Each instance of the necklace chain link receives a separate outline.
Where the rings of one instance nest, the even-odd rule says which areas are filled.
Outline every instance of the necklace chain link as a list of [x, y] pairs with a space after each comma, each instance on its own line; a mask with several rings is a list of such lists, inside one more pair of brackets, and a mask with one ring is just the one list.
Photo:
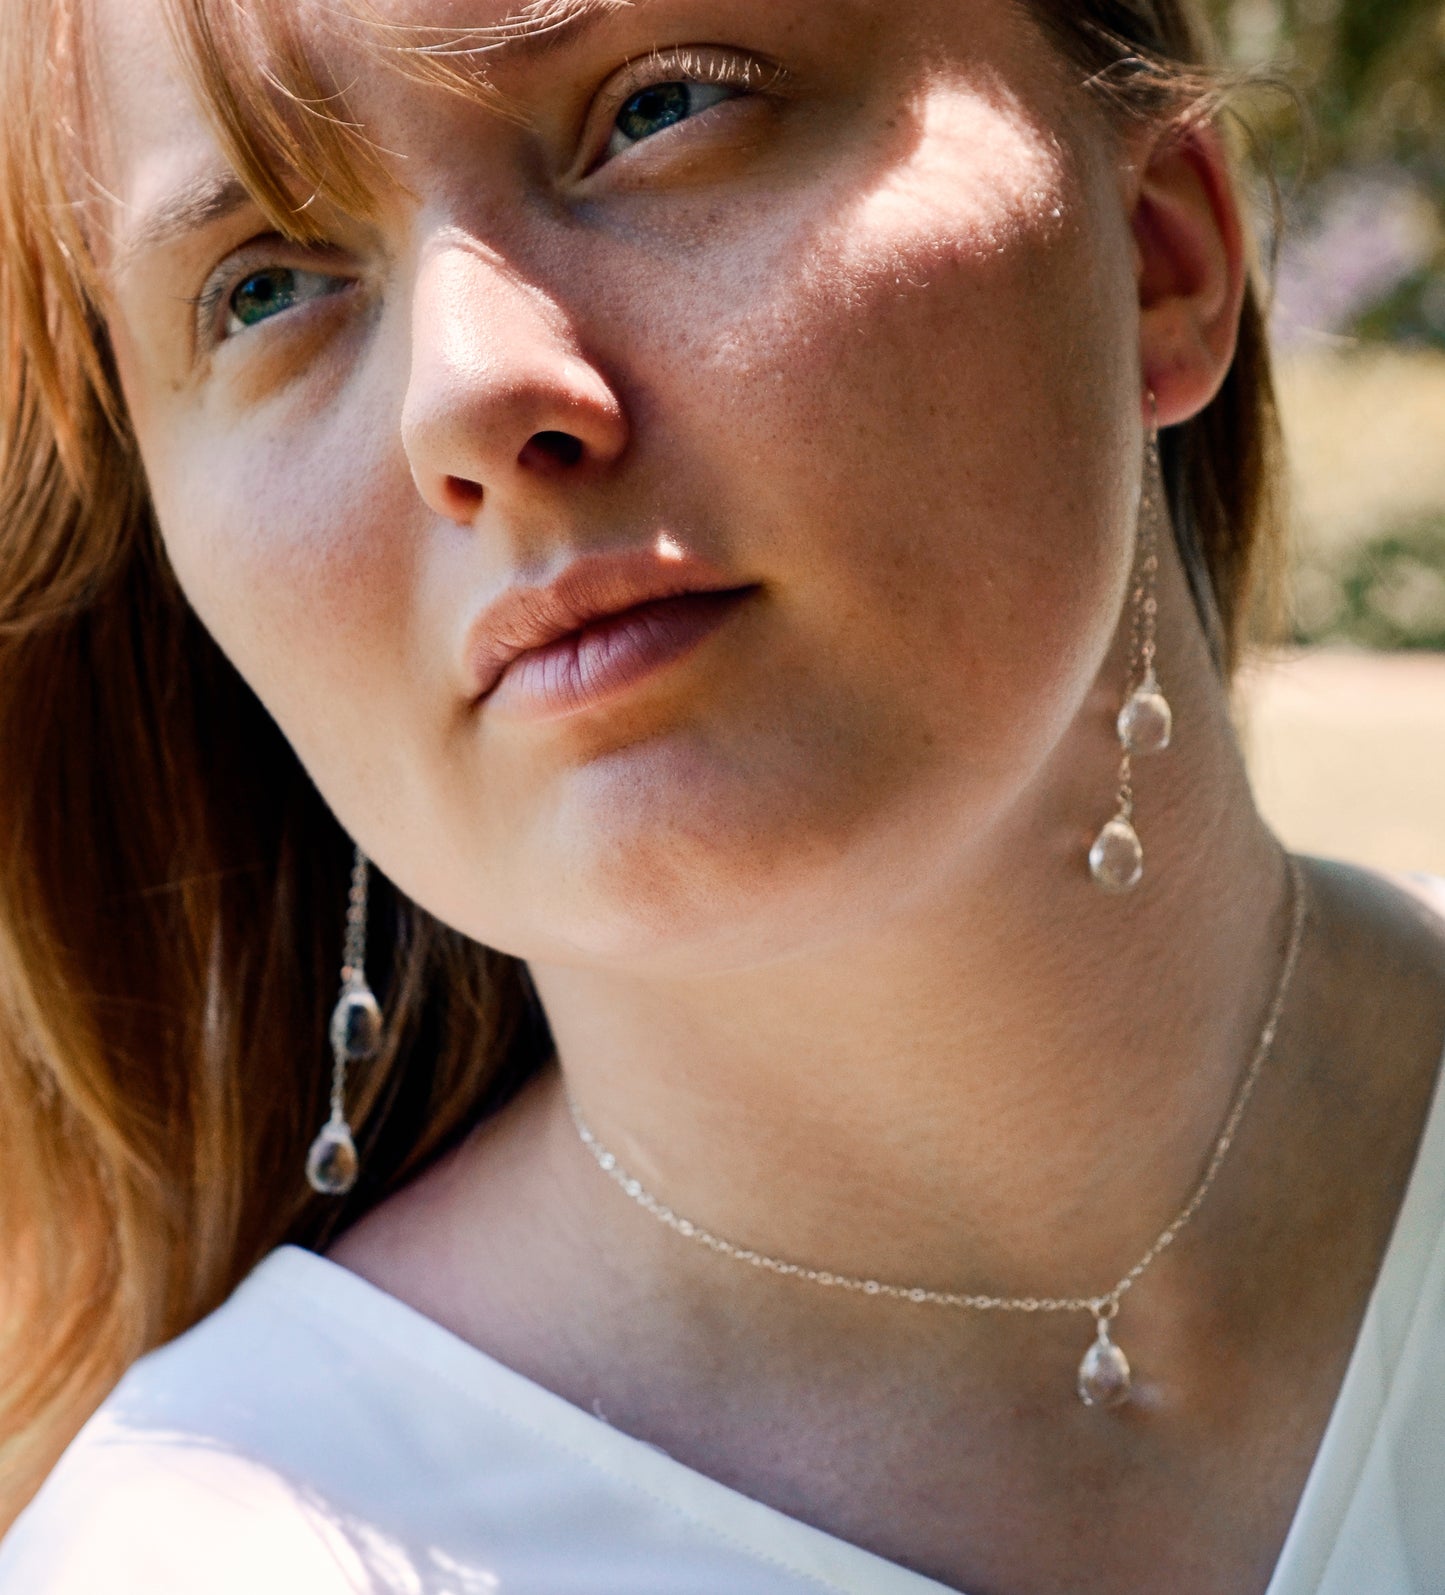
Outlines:
[[1107, 1293], [1086, 1297], [1006, 1297], [935, 1290], [919, 1286], [906, 1286], [809, 1267], [740, 1246], [683, 1217], [648, 1191], [594, 1135], [566, 1084], [563, 1088], [571, 1117], [580, 1140], [602, 1170], [632, 1201], [674, 1232], [722, 1256], [779, 1275], [838, 1290], [908, 1302], [984, 1312], [1033, 1314], [1087, 1312], [1106, 1322], [1117, 1315], [1122, 1298], [1197, 1215], [1224, 1164], [1272, 1046], [1301, 947], [1306, 911], [1304, 884], [1296, 859], [1285, 855], [1291, 883], [1292, 915], [1290, 938], [1270, 1007], [1253, 1055], [1242, 1076], [1203, 1174], [1183, 1207], [1140, 1258]]

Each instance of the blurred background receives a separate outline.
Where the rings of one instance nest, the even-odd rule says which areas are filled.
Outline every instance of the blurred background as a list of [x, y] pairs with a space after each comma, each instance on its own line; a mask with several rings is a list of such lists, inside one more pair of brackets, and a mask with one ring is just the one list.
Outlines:
[[[1291, 647], [1260, 656], [1244, 677], [1239, 714], [1262, 805], [1287, 843], [1304, 850], [1399, 869], [1445, 872], [1445, 0], [1212, 0], [1232, 65], [1267, 69], [1294, 88], [1297, 104], [1280, 92], [1247, 92], [1241, 104], [1274, 168], [1283, 210], [1274, 275], [1274, 325], [1284, 426], [1291, 465], [1295, 543]], [[1262, 186], [1260, 212], [1267, 232], [1271, 210]]]

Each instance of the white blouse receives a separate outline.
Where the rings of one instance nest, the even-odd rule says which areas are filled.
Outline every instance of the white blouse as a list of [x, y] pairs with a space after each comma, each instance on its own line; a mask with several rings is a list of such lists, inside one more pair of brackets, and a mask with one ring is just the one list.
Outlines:
[[[269, 1254], [221, 1307], [181, 1337], [135, 1364], [69, 1448], [37, 1496], [0, 1544], [0, 1595], [806, 1595], [926, 1595], [945, 1587], [783, 1514], [700, 1474], [511, 1370], [338, 1264], [289, 1244]], [[1414, 1168], [1346, 1375], [1267, 1595], [1438, 1595], [1445, 1590], [1445, 1085], [1438, 1084]]]

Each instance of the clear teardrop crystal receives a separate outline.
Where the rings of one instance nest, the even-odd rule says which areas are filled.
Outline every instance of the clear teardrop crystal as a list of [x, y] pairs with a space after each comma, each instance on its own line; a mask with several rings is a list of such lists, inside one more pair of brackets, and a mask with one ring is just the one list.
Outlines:
[[1128, 892], [1137, 886], [1143, 875], [1143, 849], [1132, 824], [1119, 814], [1103, 828], [1092, 846], [1089, 856], [1090, 869], [1096, 882], [1105, 890], [1115, 893]]
[[1077, 1385], [1079, 1396], [1086, 1406], [1108, 1409], [1116, 1408], [1130, 1401], [1132, 1390], [1132, 1375], [1126, 1355], [1110, 1339], [1107, 1321], [1100, 1320], [1096, 1339], [1084, 1356], [1079, 1367]]
[[349, 1129], [343, 1121], [331, 1120], [325, 1124], [314, 1140], [306, 1159], [306, 1176], [313, 1189], [323, 1195], [339, 1195], [348, 1192], [355, 1183], [359, 1170], [359, 1157]]
[[1122, 745], [1130, 754], [1145, 755], [1161, 752], [1169, 747], [1172, 735], [1172, 709], [1152, 678], [1132, 693], [1118, 715], [1118, 733]]
[[373, 1057], [381, 1047], [383, 1020], [379, 1004], [368, 986], [362, 981], [343, 990], [330, 1020], [330, 1040], [334, 1052], [350, 1061], [362, 1061]]

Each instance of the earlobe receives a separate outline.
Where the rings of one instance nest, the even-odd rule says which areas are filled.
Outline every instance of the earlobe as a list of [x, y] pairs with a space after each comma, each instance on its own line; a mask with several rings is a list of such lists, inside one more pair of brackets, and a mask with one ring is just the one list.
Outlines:
[[1180, 424], [1205, 408], [1218, 391], [1232, 363], [1246, 281], [1244, 234], [1225, 150], [1218, 131], [1207, 125], [1168, 133], [1152, 147], [1140, 172], [1132, 219], [1139, 292], [1141, 367], [1144, 383], [1156, 395], [1160, 425]]

